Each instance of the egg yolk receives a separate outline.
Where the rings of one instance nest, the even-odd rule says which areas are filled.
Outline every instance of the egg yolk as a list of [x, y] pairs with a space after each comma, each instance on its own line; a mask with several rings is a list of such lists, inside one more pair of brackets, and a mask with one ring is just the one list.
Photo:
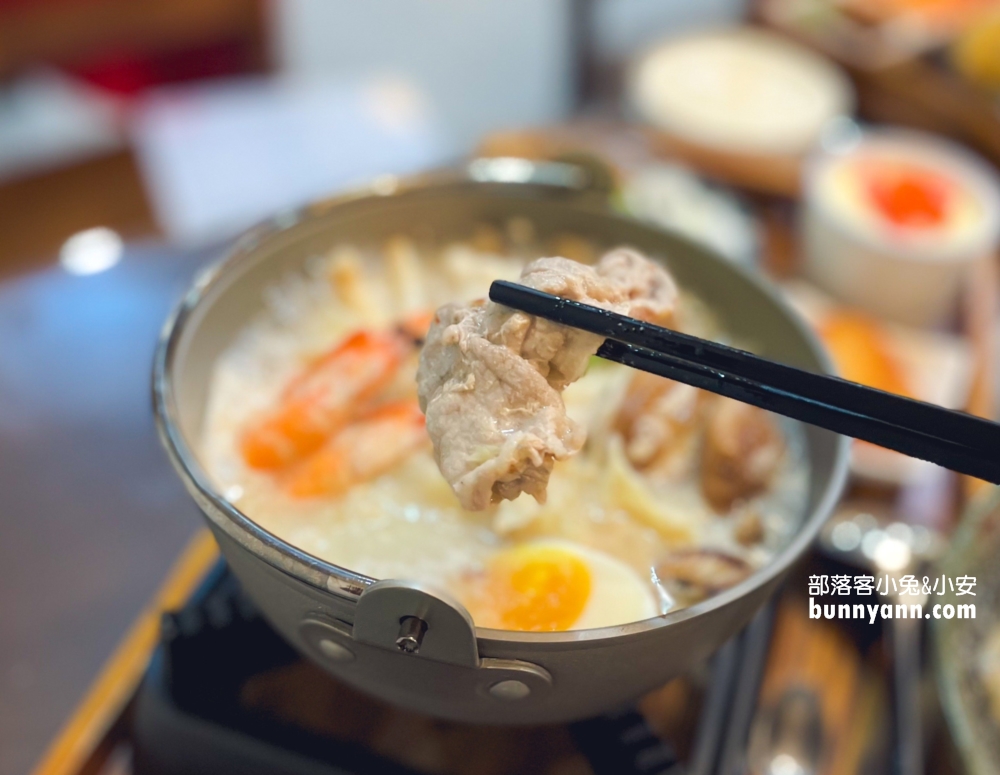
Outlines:
[[587, 564], [572, 553], [551, 547], [539, 548], [530, 547], [517, 549], [497, 557], [488, 569], [483, 586], [470, 602], [470, 609], [478, 625], [524, 631], [559, 631], [569, 629], [580, 617], [590, 596], [591, 579]]
[[896, 226], [919, 228], [937, 227], [946, 220], [951, 185], [948, 180], [933, 171], [910, 165], [880, 166], [866, 169], [867, 192], [871, 202], [882, 217]]

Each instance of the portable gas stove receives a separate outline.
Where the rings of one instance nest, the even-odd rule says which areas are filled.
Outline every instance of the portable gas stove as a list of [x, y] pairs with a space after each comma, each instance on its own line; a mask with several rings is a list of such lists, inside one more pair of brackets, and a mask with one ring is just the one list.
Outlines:
[[771, 630], [771, 609], [766, 609], [745, 631], [726, 646], [702, 672], [671, 683], [633, 707], [608, 715], [571, 724], [536, 727], [484, 727], [441, 721], [389, 706], [345, 686], [299, 655], [264, 622], [223, 563], [218, 562], [181, 611], [163, 615], [160, 640], [134, 700], [131, 716], [132, 771], [138, 775], [308, 773], [335, 775], [507, 773], [576, 774], [708, 775], [741, 770]]
[[[841, 628], [836, 622], [809, 620], [801, 593], [810, 574], [839, 571], [816, 553], [792, 572], [781, 593], [707, 663], [614, 713], [569, 724], [541, 726], [483, 726], [445, 721], [396, 708], [348, 687], [296, 652], [266, 623], [220, 559], [212, 537], [204, 530], [181, 556], [160, 591], [133, 626], [34, 771], [34, 775], [153, 775], [192, 774], [425, 775], [607, 775], [776, 775], [784, 771], [814, 775], [880, 775], [894, 771], [891, 694], [886, 680], [886, 644], [879, 627]], [[945, 774], [959, 771], [942, 725], [927, 724], [928, 771]]]

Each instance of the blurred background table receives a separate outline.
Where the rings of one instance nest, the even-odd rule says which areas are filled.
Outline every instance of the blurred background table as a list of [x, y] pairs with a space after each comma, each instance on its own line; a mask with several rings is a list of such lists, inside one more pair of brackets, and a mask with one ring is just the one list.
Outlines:
[[0, 541], [0, 720], [0, 773], [22, 773], [32, 765], [79, 699], [201, 521], [157, 442], [149, 405], [149, 386], [153, 347], [167, 313], [196, 270], [214, 251], [182, 252], [152, 245], [129, 245], [116, 268], [93, 276], [74, 276], [57, 267], [0, 282], [0, 518], [4, 535]]

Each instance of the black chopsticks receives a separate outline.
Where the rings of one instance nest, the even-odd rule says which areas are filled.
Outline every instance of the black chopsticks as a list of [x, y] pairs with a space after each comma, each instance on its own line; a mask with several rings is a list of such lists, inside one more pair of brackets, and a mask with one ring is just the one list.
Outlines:
[[859, 384], [777, 363], [746, 352], [506, 281], [494, 281], [489, 294], [491, 301], [546, 319], [606, 337], [597, 354], [603, 358], [692, 385], [842, 434], [857, 438], [1000, 485], [1000, 425], [977, 417], [864, 386]]

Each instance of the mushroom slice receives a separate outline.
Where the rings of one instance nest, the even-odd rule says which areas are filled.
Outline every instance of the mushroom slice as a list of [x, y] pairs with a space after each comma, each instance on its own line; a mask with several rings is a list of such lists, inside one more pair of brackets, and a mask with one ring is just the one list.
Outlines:
[[676, 551], [662, 558], [654, 567], [655, 572], [660, 581], [675, 599], [686, 604], [693, 604], [734, 585], [746, 578], [752, 571], [751, 565], [741, 558], [717, 550], [707, 549], [690, 549]]

